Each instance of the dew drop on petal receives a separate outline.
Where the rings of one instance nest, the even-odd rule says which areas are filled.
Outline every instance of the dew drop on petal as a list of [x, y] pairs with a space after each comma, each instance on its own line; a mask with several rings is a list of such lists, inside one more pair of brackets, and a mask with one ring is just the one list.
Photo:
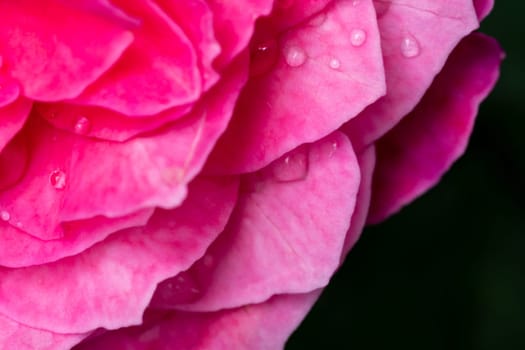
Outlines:
[[50, 183], [55, 189], [60, 190], [64, 189], [66, 185], [66, 174], [62, 171], [58, 169], [50, 173], [49, 179]]
[[80, 135], [85, 135], [90, 132], [91, 127], [91, 123], [89, 119], [83, 116], [76, 121], [76, 122], [74, 126], [74, 132]]
[[330, 68], [335, 69], [339, 69], [341, 67], [341, 63], [339, 59], [335, 58], [331, 58], [329, 62], [329, 64]]
[[290, 182], [303, 180], [307, 177], [309, 165], [308, 156], [309, 158], [308, 152], [303, 148], [292, 152], [286, 155], [274, 162], [272, 170], [275, 179], [280, 182]]
[[285, 59], [287, 63], [290, 67], [298, 67], [304, 64], [307, 58], [306, 54], [304, 50], [298, 47], [294, 46], [289, 46], [285, 51]]
[[10, 220], [10, 216], [9, 212], [8, 212], [4, 210], [3, 209], [0, 213], [0, 219], [4, 221], [8, 221]]
[[359, 5], [360, 1], [361, 0], [352, 0], [352, 6], [357, 7]]
[[419, 55], [421, 50], [418, 42], [414, 37], [410, 36], [406, 36], [402, 39], [401, 46], [401, 52], [403, 56], [407, 58], [411, 58], [415, 57]]
[[351, 44], [356, 47], [362, 46], [363, 44], [366, 40], [366, 33], [364, 30], [360, 29], [355, 29], [353, 30], [352, 31], [350, 37]]
[[250, 58], [250, 74], [252, 77], [261, 75], [270, 72], [275, 65], [278, 59], [279, 53], [278, 46], [276, 40], [270, 40], [258, 44], [252, 48]]

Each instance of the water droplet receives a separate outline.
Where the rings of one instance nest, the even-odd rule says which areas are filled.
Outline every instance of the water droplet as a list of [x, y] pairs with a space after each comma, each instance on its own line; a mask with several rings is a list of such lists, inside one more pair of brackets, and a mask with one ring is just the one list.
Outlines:
[[356, 47], [362, 46], [366, 39], [366, 33], [364, 30], [360, 29], [356, 29], [352, 30], [350, 38], [351, 44]]
[[316, 27], [320, 26], [325, 22], [327, 17], [326, 13], [322, 12], [312, 18], [309, 23], [312, 26]]
[[361, 0], [353, 0], [352, 2], [352, 6], [355, 7], [357, 7], [359, 5], [360, 1]]
[[60, 190], [64, 189], [66, 185], [66, 174], [62, 171], [58, 169], [50, 173], [49, 179], [50, 183], [55, 189]]
[[9, 212], [3, 210], [3, 211], [0, 212], [0, 216], [1, 220], [5, 221], [9, 221], [10, 220], [10, 216]]
[[91, 123], [89, 119], [85, 117], [81, 116], [76, 122], [74, 126], [74, 132], [81, 135], [85, 135], [90, 132], [91, 127]]
[[401, 46], [401, 52], [404, 57], [408, 58], [412, 58], [418, 56], [420, 53], [420, 47], [418, 42], [414, 37], [410, 36], [406, 36], [402, 39]]
[[280, 182], [291, 182], [295, 181], [304, 180], [308, 173], [308, 152], [303, 148], [293, 151], [274, 162], [272, 170], [274, 178]]
[[341, 63], [339, 59], [335, 58], [331, 58], [333, 59], [330, 59], [329, 64], [330, 68], [335, 69], [339, 69], [341, 67]]
[[250, 73], [252, 77], [260, 75], [267, 73], [272, 70], [277, 61], [279, 52], [278, 47], [276, 41], [272, 39], [262, 43], [257, 44], [251, 51]]
[[288, 65], [292, 67], [298, 67], [304, 64], [307, 58], [306, 54], [304, 50], [298, 47], [294, 46], [291, 46], [286, 49], [285, 55], [285, 59]]

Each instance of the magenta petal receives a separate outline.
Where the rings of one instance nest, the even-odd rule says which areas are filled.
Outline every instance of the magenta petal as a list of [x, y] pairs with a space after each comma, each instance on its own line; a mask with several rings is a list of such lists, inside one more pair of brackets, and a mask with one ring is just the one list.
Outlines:
[[366, 223], [370, 207], [372, 192], [372, 180], [375, 168], [376, 156], [375, 147], [372, 145], [362, 151], [358, 156], [359, 167], [361, 172], [361, 179], [356, 201], [356, 206], [352, 215], [350, 226], [345, 239], [343, 247], [343, 252], [341, 256], [341, 264], [347, 255], [359, 238]]
[[435, 76], [442, 68], [452, 50], [462, 38], [478, 27], [478, 21], [472, 2], [463, 0], [440, 1], [430, 0], [398, 0], [390, 2], [375, 1], [381, 39], [387, 87], [387, 95], [368, 107], [358, 116], [345, 125], [343, 129], [350, 137], [357, 150], [371, 143], [383, 135], [412, 110], [430, 85]]
[[[234, 206], [237, 190], [237, 180], [233, 178], [225, 179], [196, 180], [190, 187], [190, 195], [181, 207], [172, 211], [157, 210], [146, 226], [122, 231], [76, 256], [43, 265], [16, 269], [0, 268], [0, 313], [18, 322], [37, 328], [63, 333], [82, 333], [101, 327], [112, 329], [141, 323], [143, 311], [149, 302], [157, 283], [188, 268], [195, 260], [202, 256], [209, 245], [223, 229]], [[207, 221], [207, 225], [202, 225], [203, 216]]]
[[0, 315], [0, 348], [7, 350], [67, 350], [88, 336], [86, 334], [58, 334], [44, 330], [29, 327], [18, 323]]
[[140, 1], [134, 0], [112, 1], [127, 13], [141, 20], [141, 26], [133, 32], [135, 39], [128, 49], [111, 69], [99, 79], [87, 88], [79, 97], [75, 98], [75, 103], [94, 105], [108, 108], [129, 115], [148, 115], [157, 113], [168, 108], [193, 102], [201, 95], [201, 78], [198, 68], [196, 54], [192, 45], [180, 27], [168, 17], [166, 13], [151, 0]]
[[223, 70], [239, 53], [245, 49], [252, 36], [255, 21], [258, 17], [269, 13], [271, 9], [273, 0], [238, 0], [234, 1], [212, 0], [206, 1], [214, 14], [214, 25], [216, 37], [221, 46], [221, 52], [214, 64], [219, 71]]
[[93, 82], [117, 60], [133, 39], [132, 35], [110, 19], [77, 9], [63, 1], [55, 0], [47, 1], [45, 7], [35, 5], [34, 1], [22, 0], [18, 1], [0, 1], [0, 13], [9, 15], [3, 16], [0, 25], [0, 50], [9, 74], [21, 84], [24, 95], [35, 100], [54, 101], [75, 97], [89, 84]]
[[[257, 170], [304, 142], [313, 142], [332, 132], [375, 100], [385, 92], [384, 79], [375, 13], [371, 1], [361, 1], [357, 7], [346, 1], [337, 2], [326, 10], [326, 17], [321, 25], [301, 24], [291, 29], [281, 37], [282, 54], [273, 70], [267, 74], [250, 80], [242, 94], [231, 124], [213, 152], [207, 170], [213, 173], [238, 173]], [[352, 43], [356, 34], [361, 41]]]
[[[131, 117], [102, 107], [77, 105], [68, 103], [39, 103], [35, 105], [35, 111], [45, 119], [49, 123], [55, 127], [69, 132], [76, 133], [81, 136], [98, 138], [103, 140], [120, 141], [126, 141], [133, 137], [146, 132], [155, 130], [173, 121], [185, 116], [190, 112], [193, 105], [189, 105], [174, 107], [167, 110], [151, 116], [135, 116]], [[81, 129], [78, 127], [84, 125]]]
[[[12, 103], [19, 97], [20, 93], [20, 89], [18, 83], [13, 79], [9, 77], [4, 75], [0, 71], [0, 109]], [[0, 69], [1, 67], [2, 59], [0, 55]], [[0, 139], [1, 141], [1, 136]]]
[[4, 148], [21, 129], [26, 121], [32, 106], [32, 102], [25, 98], [19, 98], [19, 99], [5, 106], [0, 107], [0, 153]]
[[240, 198], [227, 228], [207, 252], [206, 256], [194, 265], [188, 273], [202, 290], [202, 296], [194, 302], [175, 306], [179, 309], [205, 311], [236, 307], [244, 304], [262, 302], [274, 294], [287, 293], [303, 293], [325, 286], [338, 266], [350, 217], [354, 208], [359, 182], [359, 168], [350, 143], [342, 133], [336, 133], [311, 145], [301, 147], [260, 172], [244, 176]]
[[83, 220], [64, 223], [60, 226], [62, 238], [56, 240], [44, 241], [27, 234], [16, 227], [16, 223], [12, 222], [10, 212], [4, 211], [9, 217], [6, 221], [11, 221], [11, 224], [0, 222], [0, 262], [0, 266], [11, 267], [19, 267], [43, 264], [80, 253], [95, 244], [105, 239], [110, 235], [122, 229], [144, 225], [153, 213], [153, 209], [145, 209], [136, 213], [122, 217], [109, 219], [101, 216]]
[[[245, 80], [244, 58], [240, 56], [225, 78], [211, 90], [204, 100], [196, 106], [190, 115], [153, 133], [134, 138], [124, 143], [117, 143], [92, 139], [54, 129], [41, 120], [37, 115], [33, 115], [28, 126], [26, 139], [31, 140], [32, 159], [23, 179], [0, 194], [0, 210], [8, 210], [13, 221], [20, 222], [24, 231], [41, 239], [56, 239], [62, 236], [59, 225], [63, 221], [74, 221], [97, 216], [118, 217], [132, 213], [143, 208], [157, 206], [165, 208], [172, 208], [180, 204], [185, 196], [187, 183], [195, 177], [203, 165], [215, 142], [226, 127], [234, 107], [237, 95]], [[57, 177], [63, 180], [58, 184], [54, 181]], [[109, 176], [116, 181], [105, 181]]]
[[494, 0], [474, 0], [474, 4], [476, 11], [478, 17], [480, 21], [486, 17], [491, 11], [494, 5]]
[[464, 151], [468, 140], [479, 105], [493, 87], [499, 74], [499, 68], [503, 55], [501, 49], [495, 40], [480, 34], [473, 34], [463, 40], [451, 55], [446, 65], [415, 110], [381, 140], [377, 143], [377, 167], [374, 178], [372, 205], [369, 222], [374, 223], [380, 221], [420, 195], [437, 182], [441, 176]]
[[259, 304], [248, 305], [235, 309], [206, 313], [174, 312], [146, 326], [134, 327], [107, 333], [99, 337], [78, 346], [74, 350], [86, 350], [90, 349], [107, 350], [121, 349], [138, 350], [172, 350], [176, 349], [193, 350], [230, 350], [234, 349], [267, 350], [282, 349], [286, 341], [305, 316], [319, 296], [320, 289], [306, 294], [279, 295]]
[[207, 89], [219, 79], [219, 76], [212, 66], [213, 61], [217, 57], [221, 50], [220, 46], [214, 36], [213, 19], [213, 14], [208, 4], [203, 0], [187, 0], [183, 1], [157, 0], [157, 2], [166, 12], [184, 31], [193, 44], [200, 59], [200, 67], [203, 84], [203, 88]]

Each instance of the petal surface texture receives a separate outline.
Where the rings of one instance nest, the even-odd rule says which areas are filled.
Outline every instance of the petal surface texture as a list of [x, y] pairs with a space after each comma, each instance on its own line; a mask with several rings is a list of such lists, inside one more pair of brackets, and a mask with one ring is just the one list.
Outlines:
[[7, 70], [11, 76], [19, 82], [26, 97], [42, 101], [56, 101], [76, 97], [91, 83], [97, 79], [116, 62], [133, 40], [133, 35], [114, 21], [91, 12], [76, 8], [74, 4], [57, 0], [47, 1], [45, 7], [35, 6], [35, 2], [30, 0], [2, 1], [0, 5], [0, 13], [9, 15], [3, 16], [0, 25], [0, 50]]
[[374, 223], [382, 220], [436, 184], [442, 175], [465, 150], [479, 105], [493, 87], [499, 75], [499, 67], [504, 54], [495, 40], [480, 34], [473, 34], [462, 41], [452, 54], [444, 69], [438, 76], [416, 109], [382, 139], [377, 143], [377, 167], [374, 178], [372, 207], [369, 222]]
[[166, 299], [166, 306], [188, 310], [209, 311], [261, 302], [275, 294], [308, 292], [326, 285], [338, 265], [351, 215], [354, 209], [360, 178], [360, 173], [355, 155], [347, 138], [342, 133], [336, 133], [313, 144], [303, 146], [280, 159], [260, 172], [243, 177], [240, 196], [234, 213], [226, 229], [209, 249], [204, 257], [187, 272], [201, 291], [200, 297], [193, 302], [176, 305], [177, 299], [170, 304]]
[[[157, 283], [186, 269], [196, 260], [202, 256], [207, 248], [223, 229], [232, 210], [236, 197], [237, 179], [231, 178], [202, 180], [192, 183], [189, 196], [181, 207], [173, 210], [157, 210], [146, 226], [124, 230], [76, 256], [48, 264], [16, 269], [0, 268], [0, 313], [20, 323], [36, 328], [62, 333], [84, 333], [99, 327], [113, 329], [141, 323], [143, 312], [150, 300]], [[207, 217], [208, 225], [202, 225], [202, 217]]]
[[[257, 170], [304, 142], [313, 142], [336, 130], [339, 126], [385, 93], [385, 88], [379, 36], [372, 0], [364, 0], [354, 7], [350, 1], [335, 2], [322, 11], [322, 20], [304, 21], [280, 34], [275, 41], [256, 43], [255, 52], [252, 56], [252, 65], [268, 66], [269, 70], [265, 73], [257, 72], [258, 76], [251, 79], [241, 95], [232, 122], [212, 154], [208, 169], [212, 173], [237, 173]], [[273, 30], [260, 25], [257, 37], [265, 38], [265, 31]], [[257, 60], [271, 60], [271, 63], [262, 63]]]
[[359, 149], [377, 140], [395, 125], [414, 108], [430, 85], [435, 76], [442, 68], [450, 53], [462, 38], [478, 27], [478, 19], [472, 2], [463, 0], [440, 1], [430, 0], [397, 0], [393, 1], [375, 1], [378, 20], [387, 86], [387, 94], [362, 112], [359, 116], [349, 121], [342, 129], [350, 135], [355, 148]]

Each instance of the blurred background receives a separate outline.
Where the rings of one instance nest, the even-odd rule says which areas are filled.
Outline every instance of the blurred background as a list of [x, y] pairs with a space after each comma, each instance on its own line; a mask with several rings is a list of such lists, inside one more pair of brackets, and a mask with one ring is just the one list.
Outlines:
[[492, 13], [482, 24], [481, 31], [497, 38], [507, 53], [496, 89], [482, 105], [476, 126], [467, 152], [444, 177], [439, 185], [381, 225], [368, 228], [307, 318], [288, 342], [286, 349], [416, 349], [420, 350], [445, 349], [525, 349], [525, 31], [525, 2], [511, 0], [498, 0]]

